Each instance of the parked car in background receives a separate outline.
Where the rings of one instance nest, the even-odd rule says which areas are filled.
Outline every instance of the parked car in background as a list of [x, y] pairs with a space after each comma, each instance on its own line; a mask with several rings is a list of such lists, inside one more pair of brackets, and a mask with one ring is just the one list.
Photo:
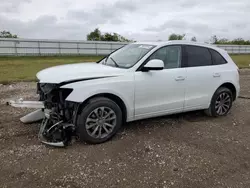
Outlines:
[[105, 142], [115, 135], [122, 125], [124, 123], [136, 120], [159, 116], [196, 110], [205, 110], [206, 114], [213, 117], [228, 115], [233, 103], [237, 98], [240, 90], [238, 69], [226, 51], [211, 45], [182, 41], [170, 41], [168, 42], [140, 42], [129, 44], [117, 50], [96, 63], [85, 63], [57, 66], [40, 71], [37, 75], [39, 82], [37, 86], [40, 99], [44, 105], [45, 117], [41, 126], [40, 133], [47, 144], [59, 143], [68, 143], [72, 135], [78, 135], [81, 140], [93, 144]]

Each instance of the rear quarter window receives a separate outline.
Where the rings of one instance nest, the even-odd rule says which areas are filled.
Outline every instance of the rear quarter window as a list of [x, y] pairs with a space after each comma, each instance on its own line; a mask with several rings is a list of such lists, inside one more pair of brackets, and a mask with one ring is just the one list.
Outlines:
[[216, 65], [226, 64], [227, 62], [222, 56], [221, 54], [214, 50], [210, 49], [209, 50], [212, 56], [213, 64]]

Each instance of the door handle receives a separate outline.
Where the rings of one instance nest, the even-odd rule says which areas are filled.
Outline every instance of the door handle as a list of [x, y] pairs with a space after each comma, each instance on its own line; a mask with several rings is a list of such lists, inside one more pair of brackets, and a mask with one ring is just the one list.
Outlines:
[[213, 77], [220, 77], [221, 76], [220, 73], [215, 73], [214, 72]]
[[179, 76], [174, 79], [177, 81], [182, 81], [186, 79], [182, 76]]

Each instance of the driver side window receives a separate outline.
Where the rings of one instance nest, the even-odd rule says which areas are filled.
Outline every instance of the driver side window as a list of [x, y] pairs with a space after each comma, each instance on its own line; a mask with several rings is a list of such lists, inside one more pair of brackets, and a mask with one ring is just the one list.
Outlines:
[[158, 59], [163, 61], [164, 63], [164, 69], [166, 69], [179, 68], [181, 64], [181, 46], [167, 46], [159, 49], [155, 52], [149, 57], [148, 61], [154, 59]]

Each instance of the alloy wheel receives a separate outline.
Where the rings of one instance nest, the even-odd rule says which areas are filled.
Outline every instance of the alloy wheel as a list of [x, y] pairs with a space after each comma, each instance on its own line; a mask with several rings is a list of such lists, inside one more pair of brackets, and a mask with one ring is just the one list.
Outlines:
[[215, 109], [217, 114], [220, 115], [224, 115], [229, 111], [231, 104], [231, 98], [229, 94], [225, 92], [224, 92], [220, 94], [217, 99], [215, 103]]
[[102, 106], [95, 109], [89, 114], [86, 120], [85, 126], [88, 134], [92, 137], [97, 138], [104, 138], [111, 134], [115, 127], [117, 118], [115, 113], [111, 108]]

